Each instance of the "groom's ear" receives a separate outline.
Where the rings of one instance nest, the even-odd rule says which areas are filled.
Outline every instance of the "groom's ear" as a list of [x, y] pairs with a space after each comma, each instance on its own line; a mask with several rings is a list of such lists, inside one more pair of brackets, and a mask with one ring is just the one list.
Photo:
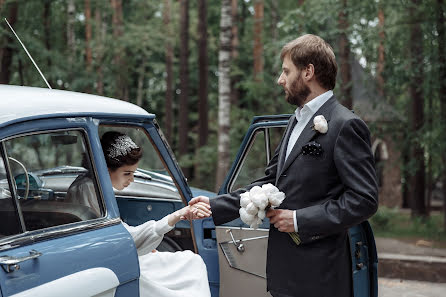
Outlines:
[[315, 72], [314, 65], [312, 64], [308, 64], [305, 68], [302, 73], [303, 79], [308, 82], [315, 78]]

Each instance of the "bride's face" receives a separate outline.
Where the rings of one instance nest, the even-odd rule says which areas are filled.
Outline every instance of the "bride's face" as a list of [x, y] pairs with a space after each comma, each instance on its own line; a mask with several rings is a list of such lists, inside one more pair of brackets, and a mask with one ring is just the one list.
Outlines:
[[134, 173], [138, 167], [138, 163], [134, 164], [136, 165], [125, 165], [113, 171], [109, 170], [109, 172], [112, 184], [114, 188], [118, 190], [122, 190], [128, 186], [130, 185], [130, 183], [134, 181]]

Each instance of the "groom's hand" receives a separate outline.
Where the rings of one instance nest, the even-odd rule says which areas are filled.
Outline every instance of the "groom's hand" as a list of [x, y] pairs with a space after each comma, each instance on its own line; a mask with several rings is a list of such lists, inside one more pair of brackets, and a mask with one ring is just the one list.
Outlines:
[[293, 217], [294, 213], [292, 210], [282, 209], [269, 209], [266, 215], [269, 219], [271, 224], [275, 224], [274, 225], [279, 231], [284, 232], [295, 232], [294, 225], [294, 221]]
[[[193, 205], [199, 202], [203, 202], [210, 206], [209, 197], [203, 196], [199, 196], [195, 197], [189, 201], [189, 205]], [[209, 208], [210, 210], [210, 207]]]

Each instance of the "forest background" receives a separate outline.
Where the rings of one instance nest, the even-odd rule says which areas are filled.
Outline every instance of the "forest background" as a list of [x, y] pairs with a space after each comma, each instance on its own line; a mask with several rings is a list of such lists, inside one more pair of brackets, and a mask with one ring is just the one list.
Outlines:
[[[2, 19], [7, 18], [26, 45], [53, 88], [102, 95], [132, 102], [155, 114], [187, 178], [192, 185], [214, 191], [221, 185], [253, 116], [261, 114], [292, 113], [295, 109], [284, 101], [283, 89], [275, 84], [281, 71], [280, 50], [285, 43], [305, 33], [318, 34], [333, 46], [339, 66], [339, 74], [335, 93], [347, 107], [353, 108], [351, 58], [355, 58], [374, 79], [383, 104], [391, 105], [402, 116], [386, 127], [370, 127], [398, 132], [400, 136], [395, 138], [403, 156], [398, 164], [403, 172], [402, 189], [408, 193], [412, 217], [428, 218], [430, 214], [429, 197], [435, 184], [446, 185], [446, 68], [445, 0], [224, 0], [218, 1], [190, 0], [0, 0], [0, 60], [1, 64], [0, 83], [17, 85], [47, 87]], [[446, 187], [442, 186], [443, 197], [446, 197]], [[442, 225], [446, 231], [446, 219]]]

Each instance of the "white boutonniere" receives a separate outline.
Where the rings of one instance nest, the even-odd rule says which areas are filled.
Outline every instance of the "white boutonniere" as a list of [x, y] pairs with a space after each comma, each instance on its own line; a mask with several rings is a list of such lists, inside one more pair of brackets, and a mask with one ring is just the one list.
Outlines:
[[327, 133], [328, 129], [328, 124], [324, 116], [323, 115], [319, 115], [315, 117], [314, 116], [313, 125], [313, 130], [317, 131], [322, 134], [323, 134]]
[[250, 191], [242, 193], [241, 196], [240, 203], [241, 207], [239, 211], [240, 216], [241, 220], [252, 228], [256, 229], [262, 222], [265, 217], [266, 211], [270, 208], [274, 208], [280, 205], [285, 198], [285, 194], [279, 191], [278, 188], [273, 185], [269, 183], [261, 186], [254, 186]]

